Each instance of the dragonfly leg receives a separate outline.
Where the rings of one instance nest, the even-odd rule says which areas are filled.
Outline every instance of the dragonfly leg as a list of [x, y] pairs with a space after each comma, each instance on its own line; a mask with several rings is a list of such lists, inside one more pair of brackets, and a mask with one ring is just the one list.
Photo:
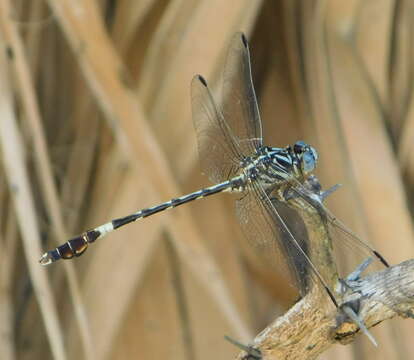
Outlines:
[[260, 350], [256, 348], [251, 345], [247, 345], [243, 344], [236, 340], [226, 335], [226, 336], [223, 337], [229, 342], [247, 353], [247, 357], [244, 357], [244, 359], [253, 360], [259, 360], [263, 358]]

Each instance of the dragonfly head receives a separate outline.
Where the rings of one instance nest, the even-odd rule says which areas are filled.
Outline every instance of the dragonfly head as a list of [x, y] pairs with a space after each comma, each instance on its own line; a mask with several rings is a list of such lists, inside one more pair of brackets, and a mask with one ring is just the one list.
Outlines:
[[318, 159], [318, 154], [316, 150], [311, 146], [302, 141], [297, 141], [293, 147], [293, 151], [298, 160], [302, 171], [304, 175], [311, 173], [316, 167]]

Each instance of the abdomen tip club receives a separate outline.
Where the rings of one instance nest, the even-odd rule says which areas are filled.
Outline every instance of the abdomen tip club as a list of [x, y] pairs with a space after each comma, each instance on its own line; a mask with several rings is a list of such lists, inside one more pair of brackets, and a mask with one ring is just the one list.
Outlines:
[[50, 264], [60, 259], [61, 257], [57, 251], [56, 248], [55, 250], [49, 251], [43, 254], [39, 261], [40, 264], [45, 266]]

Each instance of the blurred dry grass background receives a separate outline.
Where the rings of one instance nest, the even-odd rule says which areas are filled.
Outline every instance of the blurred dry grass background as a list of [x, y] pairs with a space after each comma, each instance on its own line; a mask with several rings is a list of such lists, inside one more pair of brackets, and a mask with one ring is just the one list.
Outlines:
[[[42, 252], [71, 236], [111, 219], [209, 184], [200, 173], [190, 111], [189, 83], [194, 73], [203, 73], [219, 96], [222, 62], [230, 38], [237, 30], [245, 31], [250, 40], [255, 84], [261, 106], [266, 143], [281, 146], [302, 138], [318, 148], [321, 159], [317, 174], [326, 188], [338, 182], [346, 185], [331, 197], [329, 206], [349, 227], [370, 241], [393, 263], [413, 257], [412, 206], [414, 183], [413, 2], [409, 0], [364, 0], [194, 1], [174, 0], [72, 1], [66, 0], [29, 1], [0, 0], [0, 142], [1, 146], [0, 209], [0, 359], [229, 359], [239, 351], [222, 339], [225, 334], [247, 342], [290, 304], [296, 295], [284, 278], [270, 273], [245, 251], [230, 196], [219, 196], [164, 213], [125, 228], [94, 245], [82, 258], [44, 268], [37, 263]], [[372, 330], [381, 346], [376, 350], [362, 337], [352, 346], [336, 346], [320, 358], [351, 359], [411, 359], [414, 351], [412, 321], [393, 320]]]

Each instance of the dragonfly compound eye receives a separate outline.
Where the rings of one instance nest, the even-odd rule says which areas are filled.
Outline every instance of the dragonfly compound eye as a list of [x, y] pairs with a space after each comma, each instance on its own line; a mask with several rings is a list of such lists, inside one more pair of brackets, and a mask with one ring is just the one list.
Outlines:
[[302, 162], [301, 165], [302, 169], [305, 174], [308, 173], [312, 172], [315, 168], [317, 163], [318, 157], [318, 155], [316, 151], [313, 147], [309, 146], [307, 146], [307, 148], [303, 153], [301, 157]]

